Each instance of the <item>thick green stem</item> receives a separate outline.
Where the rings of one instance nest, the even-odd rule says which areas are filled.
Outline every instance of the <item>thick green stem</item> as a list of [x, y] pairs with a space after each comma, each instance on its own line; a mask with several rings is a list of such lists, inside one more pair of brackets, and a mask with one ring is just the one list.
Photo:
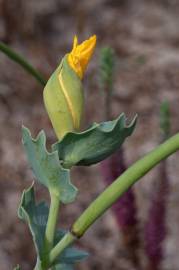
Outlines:
[[173, 153], [179, 150], [179, 133], [169, 139], [164, 143], [159, 146], [144, 157], [136, 162], [119, 177], [97, 197], [97, 199], [90, 204], [90, 205], [77, 220], [72, 227], [72, 233], [78, 237], [81, 237], [92, 224], [120, 197], [122, 196], [124, 192], [128, 190], [132, 185], [162, 160], [166, 158]]
[[60, 241], [52, 250], [50, 253], [49, 258], [49, 264], [51, 265], [54, 261], [65, 249], [67, 247], [73, 243], [76, 239], [76, 237], [70, 232], [68, 232]]
[[8, 46], [2, 42], [0, 42], [0, 51], [1, 51], [5, 54], [12, 60], [19, 64], [19, 65], [23, 67], [23, 69], [27, 71], [30, 74], [43, 86], [47, 85], [46, 84], [46, 81], [40, 73], [29, 63], [20, 55], [13, 50]]
[[50, 193], [51, 201], [49, 213], [46, 229], [45, 235], [44, 252], [46, 257], [48, 253], [49, 253], [53, 246], [54, 242], [54, 238], [56, 226], [58, 215], [59, 210], [60, 202], [59, 196], [53, 193]]
[[50, 266], [54, 261], [64, 250], [67, 247], [74, 242], [77, 238], [81, 237], [92, 224], [126, 191], [138, 180], [161, 161], [169, 156], [178, 150], [179, 150], [179, 133], [169, 139], [164, 143], [159, 146], [144, 157], [136, 162], [119, 177], [117, 178], [115, 182], [105, 189], [104, 192], [99, 195], [96, 200], [91, 203], [90, 205], [82, 214], [77, 220], [72, 227], [72, 232], [67, 233], [60, 241], [51, 251], [49, 256], [49, 260]]

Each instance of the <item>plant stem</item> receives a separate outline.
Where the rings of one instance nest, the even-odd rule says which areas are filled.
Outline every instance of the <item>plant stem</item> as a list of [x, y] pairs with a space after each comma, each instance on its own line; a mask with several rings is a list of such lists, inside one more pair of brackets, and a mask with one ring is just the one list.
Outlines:
[[50, 191], [50, 195], [51, 201], [49, 213], [46, 229], [45, 235], [44, 252], [45, 253], [44, 257], [48, 256], [47, 255], [53, 247], [54, 241], [55, 230], [58, 216], [59, 209], [60, 203], [59, 196], [51, 192]]
[[173, 153], [179, 150], [179, 133], [167, 140], [167, 141], [156, 148], [144, 157], [136, 162], [119, 177], [97, 197], [97, 199], [90, 204], [90, 205], [82, 214], [72, 226], [72, 233], [78, 237], [81, 237], [86, 231], [110, 206], [126, 191], [138, 180], [161, 161], [166, 158]]
[[106, 210], [126, 191], [138, 180], [161, 161], [169, 156], [178, 150], [179, 150], [179, 133], [169, 139], [164, 143], [160, 145], [155, 149], [141, 159], [136, 162], [119, 177], [97, 197], [97, 199], [90, 204], [90, 205], [82, 214], [72, 226], [72, 231], [66, 234], [60, 241], [51, 251], [49, 257], [49, 265], [51, 265], [58, 256], [71, 244], [78, 238], [80, 238], [86, 231]]
[[40, 73], [25, 59], [20, 55], [13, 50], [8, 46], [2, 42], [0, 42], [0, 51], [1, 51], [9, 57], [9, 58], [17, 63], [25, 70], [30, 74], [43, 86], [45, 86], [46, 85], [46, 81]]
[[76, 237], [70, 232], [68, 232], [60, 241], [52, 250], [50, 253], [49, 258], [49, 264], [51, 265], [56, 258], [63, 252], [65, 248], [72, 244], [76, 239]]

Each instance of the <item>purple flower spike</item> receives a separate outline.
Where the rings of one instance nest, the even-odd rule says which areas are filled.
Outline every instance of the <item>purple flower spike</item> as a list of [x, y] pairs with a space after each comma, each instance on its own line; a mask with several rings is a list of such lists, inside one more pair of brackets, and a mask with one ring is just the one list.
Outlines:
[[160, 181], [158, 181], [158, 186], [156, 187], [155, 185], [155, 192], [152, 199], [151, 206], [149, 210], [149, 218], [146, 224], [145, 229], [145, 248], [146, 254], [148, 258], [148, 269], [151, 270], [159, 270], [163, 256], [163, 242], [166, 236], [166, 225], [165, 221], [166, 215], [166, 206], [167, 196], [169, 188], [169, 180], [167, 174], [166, 167], [166, 163], [167, 162], [163, 161], [160, 166]]
[[[135, 196], [132, 188], [131, 187], [112, 207], [113, 212], [116, 218], [117, 223], [119, 226], [122, 232], [123, 241], [129, 256], [134, 265], [139, 267], [139, 261], [137, 252], [138, 250], [139, 243], [137, 225], [137, 211], [136, 207]], [[123, 149], [121, 148], [114, 154], [109, 158], [101, 162], [101, 171], [104, 179], [107, 185], [109, 185], [126, 170], [124, 159]]]

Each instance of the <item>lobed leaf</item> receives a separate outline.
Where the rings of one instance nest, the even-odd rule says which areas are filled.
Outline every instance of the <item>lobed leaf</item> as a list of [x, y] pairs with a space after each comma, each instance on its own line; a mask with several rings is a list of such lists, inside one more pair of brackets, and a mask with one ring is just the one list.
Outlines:
[[[48, 216], [49, 210], [47, 205], [43, 202], [36, 204], [35, 200], [34, 191], [34, 187], [33, 185], [26, 190], [24, 190], [22, 195], [21, 200], [18, 211], [18, 215], [20, 219], [24, 220], [28, 225], [32, 235], [35, 248], [37, 252], [37, 260], [39, 266], [42, 264], [44, 248], [44, 244], [45, 232]], [[53, 270], [66, 269], [73, 269], [72, 266], [73, 264], [86, 258], [89, 255], [85, 252], [72, 247], [67, 247], [64, 251], [54, 263]], [[57, 229], [55, 236], [54, 245], [56, 245], [66, 233], [66, 231], [61, 229]], [[21, 270], [17, 267], [13, 270]]]
[[46, 137], [44, 131], [41, 131], [38, 135], [36, 139], [32, 139], [30, 132], [27, 128], [23, 127], [22, 130], [23, 142], [26, 153], [27, 156], [32, 169], [38, 181], [45, 186], [51, 191], [55, 192], [60, 198], [63, 203], [68, 203], [73, 202], [75, 198], [77, 193], [77, 189], [70, 181], [70, 175], [69, 170], [63, 168], [59, 162], [58, 155], [57, 151], [52, 151], [54, 152], [49, 153], [46, 148]]
[[42, 254], [44, 241], [45, 231], [48, 215], [49, 211], [48, 207], [45, 202], [41, 202], [38, 204], [35, 203], [34, 189], [33, 185], [26, 190], [24, 190], [22, 195], [21, 200], [18, 211], [18, 215], [20, 219], [24, 220], [28, 225], [32, 235], [36, 251], [37, 251], [38, 258], [42, 258]]
[[87, 166], [98, 163], [106, 158], [116, 151], [120, 147], [127, 137], [131, 135], [134, 130], [136, 123], [137, 116], [134, 118], [128, 126], [126, 123], [126, 119], [124, 114], [121, 114], [116, 120], [104, 122], [99, 124], [95, 123], [92, 126], [92, 127], [81, 133], [71, 132], [67, 133], [61, 140], [52, 146], [53, 151], [57, 150], [59, 158], [63, 166], [68, 168], [74, 165], [80, 165]]

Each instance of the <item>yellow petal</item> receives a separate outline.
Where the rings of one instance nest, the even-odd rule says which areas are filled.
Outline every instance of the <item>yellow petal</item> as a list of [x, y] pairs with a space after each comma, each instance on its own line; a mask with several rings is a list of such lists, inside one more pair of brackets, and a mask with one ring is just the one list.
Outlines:
[[80, 44], [78, 44], [78, 40], [76, 35], [74, 38], [73, 47], [72, 51], [68, 54], [68, 60], [69, 64], [79, 77], [82, 79], [83, 76], [87, 66], [92, 56], [94, 49], [96, 45], [96, 35], [94, 35]]
[[73, 50], [77, 47], [78, 43], [78, 39], [76, 35], [74, 37], [73, 46]]

